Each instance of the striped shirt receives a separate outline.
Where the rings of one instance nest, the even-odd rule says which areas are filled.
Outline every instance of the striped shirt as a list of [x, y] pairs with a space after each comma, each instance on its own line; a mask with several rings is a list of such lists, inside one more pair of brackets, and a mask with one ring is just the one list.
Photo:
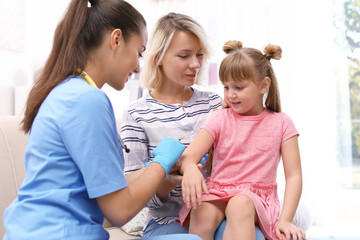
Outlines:
[[[132, 151], [124, 154], [125, 160], [125, 165], [124, 170], [126, 174], [143, 168], [145, 163], [153, 159], [152, 151], [160, 142], [162, 138], [169, 137], [180, 139], [183, 144], [188, 145], [194, 139], [203, 123], [210, 115], [215, 110], [221, 108], [221, 97], [215, 93], [200, 91], [193, 88], [194, 92], [190, 100], [183, 102], [183, 107], [179, 104], [168, 105], [160, 102], [151, 97], [148, 92], [140, 99], [131, 104], [129, 108], [124, 112], [121, 124], [121, 136], [126, 145]], [[179, 211], [183, 204], [181, 190], [181, 186], [176, 186], [165, 198], [160, 200], [156, 195], [151, 199], [147, 205], [150, 209], [147, 223], [152, 219], [161, 224], [166, 224], [174, 221], [178, 219]]]

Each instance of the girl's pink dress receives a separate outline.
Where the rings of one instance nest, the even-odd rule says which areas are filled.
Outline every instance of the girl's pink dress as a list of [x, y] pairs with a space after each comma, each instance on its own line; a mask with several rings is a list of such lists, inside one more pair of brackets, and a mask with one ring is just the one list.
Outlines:
[[[259, 218], [259, 225], [266, 239], [276, 239], [275, 234], [275, 225], [279, 216], [280, 206], [277, 194], [276, 174], [281, 155], [280, 150], [281, 143], [294, 136], [299, 135], [291, 119], [284, 113], [276, 113], [265, 109], [261, 114], [254, 116], [242, 116], [234, 112], [230, 109], [222, 109], [217, 111], [203, 124], [202, 128], [210, 133], [214, 139], [214, 153], [211, 176], [207, 180], [207, 185], [210, 194], [202, 196], [203, 201], [221, 200], [228, 201], [232, 197], [238, 195], [245, 195], [251, 199], [256, 209], [257, 214]], [[190, 210], [184, 205], [180, 211], [180, 220], [184, 227], [188, 224]]]

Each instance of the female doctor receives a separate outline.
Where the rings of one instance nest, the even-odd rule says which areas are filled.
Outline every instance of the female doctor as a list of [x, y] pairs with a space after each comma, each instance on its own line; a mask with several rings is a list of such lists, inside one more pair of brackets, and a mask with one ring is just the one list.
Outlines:
[[[87, 0], [72, 0], [63, 18], [55, 30], [53, 48], [41, 74], [31, 91], [27, 101], [22, 127], [25, 132], [29, 134], [25, 157], [26, 176], [18, 192], [18, 196], [4, 213], [4, 221], [6, 232], [4, 239], [97, 239], [108, 239], [109, 235], [102, 227], [104, 216], [114, 225], [120, 226], [127, 222], [146, 204], [184, 149], [180, 142], [170, 138], [164, 139], [153, 152], [155, 156], [154, 160], [139, 177], [127, 184], [123, 172], [124, 161], [122, 147], [118, 138], [113, 108], [108, 98], [100, 88], [106, 83], [115, 89], [121, 90], [130, 75], [139, 71], [138, 59], [144, 51], [147, 40], [146, 24], [142, 15], [127, 2], [120, 0], [92, 0], [89, 7]], [[200, 239], [191, 235], [168, 235], [165, 239]]]

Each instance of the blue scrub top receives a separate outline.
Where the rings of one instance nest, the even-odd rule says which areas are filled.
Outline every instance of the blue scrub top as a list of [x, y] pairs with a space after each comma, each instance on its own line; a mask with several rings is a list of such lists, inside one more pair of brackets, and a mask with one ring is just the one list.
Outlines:
[[26, 175], [21, 187], [18, 192], [18, 196], [10, 206], [4, 211], [4, 221], [6, 232], [4, 239], [62, 239], [91, 240], [108, 239], [109, 235], [102, 227], [104, 217], [97, 203], [96, 198], [118, 190], [127, 186], [123, 171], [124, 160], [122, 149], [118, 137], [114, 112], [110, 101], [103, 91], [90, 85], [80, 77], [73, 77], [65, 80], [51, 91], [41, 106], [30, 131], [25, 156]]

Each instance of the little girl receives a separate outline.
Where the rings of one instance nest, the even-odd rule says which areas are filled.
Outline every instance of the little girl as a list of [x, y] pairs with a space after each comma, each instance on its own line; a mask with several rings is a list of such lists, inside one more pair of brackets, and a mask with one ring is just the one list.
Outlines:
[[[222, 49], [228, 54], [220, 65], [219, 76], [224, 88], [224, 97], [230, 108], [218, 110], [203, 124], [197, 136], [184, 152], [181, 158], [182, 163], [180, 171], [183, 175], [182, 186], [182, 193], [185, 204], [180, 212], [180, 220], [183, 225], [187, 225], [190, 219], [190, 233], [196, 234], [205, 240], [213, 238], [214, 232], [226, 216], [227, 220], [223, 239], [255, 239], [255, 229], [254, 222], [260, 227], [266, 239], [291, 239], [296, 240], [305, 238], [305, 232], [291, 223], [300, 199], [302, 188], [302, 177], [300, 157], [298, 145], [298, 133], [292, 121], [286, 114], [281, 112], [280, 100], [277, 81], [269, 59], [280, 59], [282, 50], [279, 46], [269, 45], [264, 49], [264, 54], [254, 48], [243, 48], [240, 41], [227, 41]], [[280, 206], [277, 194], [276, 174], [280, 156], [283, 160], [286, 182], [283, 208], [280, 215]], [[211, 176], [205, 181], [196, 164], [203, 155], [214, 145], [214, 151]], [[263, 101], [265, 93], [267, 99]]]

